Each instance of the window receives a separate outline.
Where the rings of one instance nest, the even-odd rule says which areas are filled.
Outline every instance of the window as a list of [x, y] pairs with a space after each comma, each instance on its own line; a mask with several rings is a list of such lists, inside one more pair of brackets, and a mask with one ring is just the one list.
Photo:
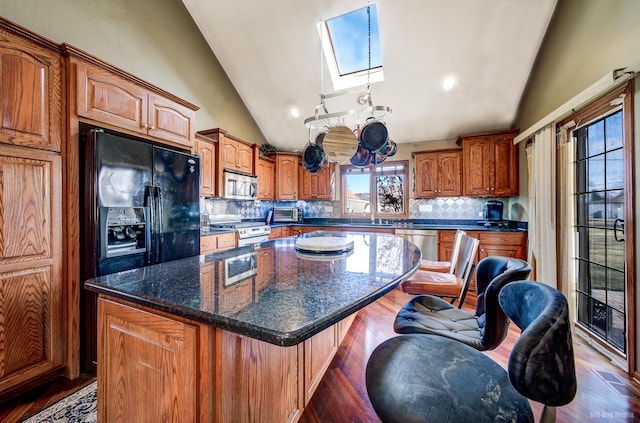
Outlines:
[[319, 31], [321, 32], [322, 46], [334, 87], [337, 90], [365, 85], [369, 82], [378, 82], [384, 80], [380, 47], [377, 12], [376, 4], [369, 6], [370, 18], [370, 35], [371, 69], [368, 74], [369, 66], [369, 19], [367, 7], [322, 22], [319, 26]]
[[349, 217], [366, 217], [383, 218], [408, 217], [408, 180], [407, 175], [408, 161], [385, 162], [375, 166], [370, 166], [361, 168], [349, 165], [341, 165], [341, 179], [342, 183], [341, 196], [341, 215]]

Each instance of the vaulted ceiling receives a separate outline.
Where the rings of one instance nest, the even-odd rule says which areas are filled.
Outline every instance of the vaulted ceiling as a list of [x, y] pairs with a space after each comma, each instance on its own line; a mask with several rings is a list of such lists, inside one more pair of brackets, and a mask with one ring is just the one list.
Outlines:
[[[387, 121], [390, 137], [398, 143], [451, 139], [462, 133], [512, 127], [532, 67], [555, 7], [556, 0], [376, 0], [385, 81], [370, 85], [373, 104], [391, 107], [392, 112]], [[314, 114], [314, 109], [320, 102], [320, 92], [330, 93], [334, 90], [325, 65], [321, 79], [320, 40], [316, 25], [320, 22], [371, 4], [367, 0], [317, 0], [307, 1], [285, 0], [256, 1], [252, 0], [182, 0], [267, 140], [281, 151], [302, 150], [313, 134], [305, 127], [304, 120]], [[329, 113], [358, 108], [357, 94], [326, 99]], [[441, 84], [446, 76], [454, 76], [458, 82], [452, 90], [444, 91]], [[301, 111], [298, 119], [291, 116], [291, 106]]]

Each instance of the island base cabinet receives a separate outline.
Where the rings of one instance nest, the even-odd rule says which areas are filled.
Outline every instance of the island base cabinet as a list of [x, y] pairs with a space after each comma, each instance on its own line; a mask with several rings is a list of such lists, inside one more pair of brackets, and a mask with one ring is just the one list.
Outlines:
[[300, 418], [302, 407], [299, 401], [300, 396], [299, 381], [300, 374], [299, 359], [299, 346], [282, 347], [222, 330], [220, 354], [221, 358], [220, 375], [220, 414], [218, 422], [296, 422]]
[[98, 350], [98, 422], [128, 421], [133, 422], [195, 422], [199, 401], [196, 388], [197, 352], [197, 327], [186, 324], [131, 307], [100, 298], [98, 302], [99, 327]]
[[98, 300], [99, 351], [98, 362], [98, 422], [122, 421], [127, 422], [203, 422], [214, 423], [241, 422], [260, 423], [264, 422], [293, 423], [298, 421], [336, 353], [339, 344], [354, 319], [355, 314], [294, 346], [284, 347], [268, 343], [101, 294]]

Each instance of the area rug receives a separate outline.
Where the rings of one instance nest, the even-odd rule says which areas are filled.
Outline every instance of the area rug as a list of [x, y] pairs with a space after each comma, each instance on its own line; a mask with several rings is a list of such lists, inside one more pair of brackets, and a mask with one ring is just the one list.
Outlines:
[[96, 382], [94, 381], [78, 391], [64, 398], [26, 420], [22, 423], [41, 423], [45, 422], [68, 423], [93, 423], [97, 421], [96, 415], [97, 411], [97, 401]]

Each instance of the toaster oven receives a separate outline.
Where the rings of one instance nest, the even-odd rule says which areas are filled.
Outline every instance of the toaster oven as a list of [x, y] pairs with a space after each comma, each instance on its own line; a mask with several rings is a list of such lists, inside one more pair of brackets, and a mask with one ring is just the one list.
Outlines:
[[277, 207], [273, 209], [273, 216], [272, 214], [273, 223], [303, 223], [303, 210], [295, 207]]

